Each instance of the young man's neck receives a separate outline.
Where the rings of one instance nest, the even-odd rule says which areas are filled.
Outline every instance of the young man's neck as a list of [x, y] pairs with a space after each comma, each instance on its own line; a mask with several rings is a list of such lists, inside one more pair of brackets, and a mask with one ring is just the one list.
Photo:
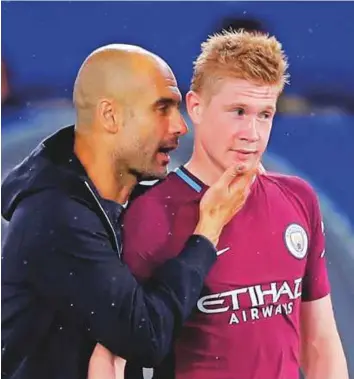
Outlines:
[[223, 172], [222, 168], [217, 166], [205, 152], [201, 153], [194, 150], [190, 160], [184, 165], [191, 173], [208, 186], [212, 185], [219, 179]]
[[[224, 172], [224, 168], [218, 166], [204, 150], [200, 151], [194, 149], [193, 153], [190, 159], [184, 166], [189, 172], [195, 176], [206, 185], [209, 186], [213, 185], [221, 176]], [[256, 177], [255, 176], [252, 182], [253, 183]]]

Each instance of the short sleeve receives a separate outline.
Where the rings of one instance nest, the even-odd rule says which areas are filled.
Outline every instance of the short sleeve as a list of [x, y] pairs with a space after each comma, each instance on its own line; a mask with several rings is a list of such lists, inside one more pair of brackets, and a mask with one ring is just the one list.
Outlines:
[[311, 232], [309, 248], [305, 274], [303, 282], [303, 288], [302, 301], [311, 301], [319, 299], [329, 294], [330, 288], [326, 262], [325, 245], [325, 237], [324, 224], [322, 218], [319, 202], [314, 192], [313, 193], [311, 216]]

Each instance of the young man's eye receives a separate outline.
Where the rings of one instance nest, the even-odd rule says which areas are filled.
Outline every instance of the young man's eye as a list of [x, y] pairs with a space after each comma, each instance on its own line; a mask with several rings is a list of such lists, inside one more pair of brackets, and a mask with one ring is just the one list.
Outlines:
[[272, 113], [266, 112], [262, 112], [260, 115], [261, 118], [264, 119], [270, 119], [272, 115], [270, 114]]
[[245, 114], [245, 110], [242, 108], [237, 108], [233, 111], [239, 116], [243, 116]]

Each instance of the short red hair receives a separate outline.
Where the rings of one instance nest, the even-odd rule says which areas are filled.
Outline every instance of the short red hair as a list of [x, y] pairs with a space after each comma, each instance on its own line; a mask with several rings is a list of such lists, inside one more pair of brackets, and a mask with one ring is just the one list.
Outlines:
[[190, 89], [196, 92], [201, 92], [206, 89], [210, 90], [217, 82], [225, 78], [236, 78], [248, 80], [260, 85], [279, 85], [279, 94], [288, 82], [289, 76], [287, 72], [288, 65], [287, 58], [282, 49], [282, 46], [275, 37], [255, 32], [235, 31], [224, 31], [220, 34], [216, 34], [209, 37], [207, 41], [202, 44], [202, 51], [194, 63], [194, 70]]

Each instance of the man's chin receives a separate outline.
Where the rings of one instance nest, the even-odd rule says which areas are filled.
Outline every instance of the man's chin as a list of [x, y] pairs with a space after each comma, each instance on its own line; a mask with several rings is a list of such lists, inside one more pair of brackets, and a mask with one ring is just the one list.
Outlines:
[[225, 166], [224, 168], [225, 170], [229, 168], [232, 165], [236, 165], [238, 169], [239, 174], [241, 175], [246, 174], [252, 171], [255, 171], [259, 164], [259, 161], [251, 160], [242, 161], [240, 160], [235, 161], [231, 162], [230, 162], [229, 166]]
[[162, 180], [163, 179], [166, 177], [168, 172], [167, 167], [164, 167], [166, 168], [160, 170], [143, 172], [139, 174], [138, 179], [139, 182], [144, 181]]

